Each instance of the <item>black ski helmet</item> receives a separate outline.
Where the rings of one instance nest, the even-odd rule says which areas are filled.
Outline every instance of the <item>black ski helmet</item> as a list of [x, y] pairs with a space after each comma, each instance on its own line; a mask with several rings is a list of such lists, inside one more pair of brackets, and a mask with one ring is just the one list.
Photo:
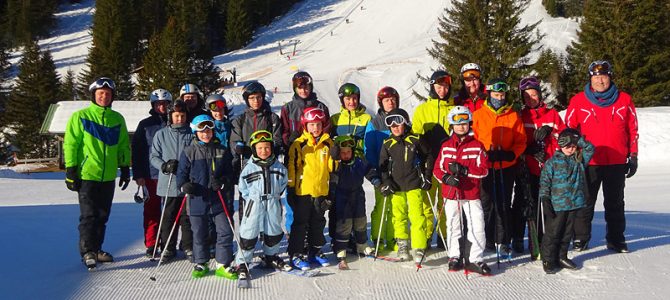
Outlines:
[[172, 118], [172, 113], [175, 112], [182, 112], [187, 113], [187, 108], [186, 103], [182, 100], [178, 99], [172, 104], [168, 110], [168, 125], [172, 124], [173, 123]]
[[[452, 88], [450, 87], [452, 86], [451, 81], [451, 75], [447, 72], [443, 70], [437, 70], [431, 75], [430, 79], [429, 84], [430, 82], [430, 87], [429, 96], [432, 98], [440, 100], [446, 100], [450, 98]], [[448, 78], [448, 80], [449, 88], [447, 93], [444, 98], [439, 98], [434, 88], [434, 84], [436, 84], [442, 78], [446, 78], [444, 77]]]
[[249, 95], [257, 93], [260, 93], [263, 99], [264, 102], [266, 98], [266, 90], [264, 86], [260, 83], [256, 81], [253, 81], [246, 84], [243, 89], [243, 93], [242, 95], [247, 107], [249, 106], [248, 99]]
[[295, 92], [296, 88], [301, 84], [308, 84], [311, 90], [313, 91], [313, 80], [310, 74], [304, 71], [300, 71], [296, 73], [295, 73], [292, 78], [292, 87], [295, 94]]

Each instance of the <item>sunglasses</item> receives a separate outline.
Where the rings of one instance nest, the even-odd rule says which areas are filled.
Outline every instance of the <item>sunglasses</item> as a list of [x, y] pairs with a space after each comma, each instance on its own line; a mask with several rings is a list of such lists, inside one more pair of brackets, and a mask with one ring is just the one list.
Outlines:
[[208, 121], [203, 121], [197, 124], [190, 126], [194, 129], [199, 132], [203, 131], [207, 129], [214, 129], [214, 122], [212, 121], [206, 120]]
[[465, 80], [480, 79], [481, 73], [480, 75], [480, 71], [474, 70], [466, 70], [462, 75]]
[[293, 79], [293, 86], [297, 87], [301, 87], [310, 85], [312, 82], [312, 78], [308, 76], [301, 76]]
[[209, 108], [212, 112], [213, 111], [225, 108], [226, 107], [226, 103], [222, 101], [216, 101], [209, 104]]
[[448, 76], [443, 76], [430, 81], [431, 84], [448, 85], [450, 86], [452, 83], [451, 76], [446, 75]]
[[401, 115], [394, 114], [396, 115], [390, 115], [385, 118], [385, 124], [387, 127], [391, 127], [398, 126], [402, 124], [407, 124], [407, 122], [405, 118]]
[[470, 116], [467, 114], [454, 114], [452, 117], [452, 121], [458, 122], [463, 121], [470, 121]]
[[598, 75], [611, 75], [612, 73], [611, 65], [608, 61], [604, 61], [600, 60], [601, 61], [596, 61], [590, 64], [589, 67], [589, 73], [591, 76]]
[[115, 90], [115, 85], [114, 81], [108, 78], [101, 78], [93, 82], [89, 87], [89, 92], [92, 92], [98, 89], [106, 87], [112, 90]]
[[489, 85], [486, 86], [486, 89], [490, 91], [501, 92], [505, 92], [509, 91], [509, 87], [506, 83], [502, 82], [496, 82], [496, 83]]

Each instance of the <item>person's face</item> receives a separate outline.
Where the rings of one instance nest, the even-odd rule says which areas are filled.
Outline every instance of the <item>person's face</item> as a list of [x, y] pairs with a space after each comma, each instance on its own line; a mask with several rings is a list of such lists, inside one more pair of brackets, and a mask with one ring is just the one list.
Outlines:
[[212, 129], [208, 128], [204, 129], [206, 130], [196, 132], [197, 138], [201, 141], [205, 143], [209, 143], [211, 140], [213, 136], [213, 132]]
[[340, 158], [341, 160], [348, 161], [352, 159], [353, 157], [353, 152], [352, 148], [348, 147], [342, 147], [344, 148], [340, 148]]
[[111, 89], [105, 87], [96, 89], [94, 95], [96, 104], [102, 107], [106, 107], [110, 105], [111, 105], [113, 92]]
[[506, 94], [504, 93], [506, 92], [491, 91], [490, 94], [491, 98], [499, 99], [501, 100], [505, 99]]
[[219, 109], [211, 111], [211, 114], [214, 119], [220, 121], [224, 119], [224, 114], [222, 110], [217, 110]]
[[469, 123], [464, 123], [466, 124], [457, 124], [453, 125], [452, 124], [454, 133], [460, 136], [466, 135], [469, 131], [470, 127]]
[[173, 124], [184, 124], [186, 121], [187, 117], [185, 112], [172, 112], [172, 116], [171, 114]]
[[540, 102], [540, 94], [537, 90], [533, 89], [528, 89], [523, 92], [523, 98], [526, 106], [531, 107], [529, 108], [534, 108], [538, 106]]
[[309, 97], [312, 91], [311, 86], [307, 84], [305, 85], [301, 85], [297, 87], [296, 88], [296, 92], [299, 97], [304, 99]]
[[256, 144], [255, 143], [255, 147], [256, 155], [262, 160], [264, 160], [270, 157], [272, 153], [272, 143], [268, 142], [260, 142]]
[[394, 136], [400, 136], [404, 133], [405, 125], [406, 124], [401, 124], [399, 125], [392, 125], [391, 127], [391, 131]]
[[393, 97], [382, 98], [382, 107], [385, 112], [389, 112], [394, 109], [397, 108], [396, 103], [396, 102]]
[[591, 76], [591, 86], [595, 92], [604, 92], [608, 90], [611, 84], [611, 78], [607, 75], [593, 75], [595, 76]]
[[196, 94], [190, 93], [188, 94], [184, 94], [182, 97], [182, 99], [190, 110], [196, 107], [197, 105], [198, 96]]
[[170, 102], [161, 100], [162, 101], [159, 101], [155, 102], [154, 106], [154, 110], [159, 114], [164, 115], [167, 113], [168, 107]]
[[306, 124], [307, 130], [313, 137], [317, 137], [321, 135], [323, 131], [323, 127], [321, 122], [311, 122]]
[[439, 97], [440, 98], [444, 98], [447, 94], [449, 90], [450, 86], [446, 84], [434, 84], [433, 86], [436, 93]]
[[353, 111], [358, 108], [359, 102], [359, 100], [358, 95], [354, 94], [351, 94], [353, 95], [343, 97], [344, 108], [348, 110], [349, 111]]
[[259, 93], [249, 94], [248, 99], [249, 107], [253, 110], [255, 111], [261, 108], [263, 100], [261, 93]]
[[577, 150], [577, 146], [575, 145], [568, 145], [570, 146], [562, 147], [561, 146], [561, 151], [562, 151], [564, 155], [569, 156], [573, 155], [576, 151]]
[[474, 95], [478, 93], [479, 90], [481, 85], [481, 80], [478, 78], [474, 77], [464, 78], [464, 82], [467, 90], [470, 95]]

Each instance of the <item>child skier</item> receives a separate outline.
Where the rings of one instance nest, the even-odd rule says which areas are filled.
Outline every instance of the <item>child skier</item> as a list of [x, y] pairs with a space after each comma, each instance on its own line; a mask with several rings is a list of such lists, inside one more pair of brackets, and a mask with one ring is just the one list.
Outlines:
[[251, 134], [250, 145], [252, 152], [252, 157], [241, 172], [238, 187], [242, 196], [247, 202], [239, 229], [240, 235], [241, 250], [237, 254], [235, 259], [238, 266], [239, 279], [243, 280], [249, 277], [248, 273], [247, 264], [252, 261], [254, 248], [258, 239], [259, 233], [263, 232], [263, 260], [266, 265], [282, 271], [288, 271], [292, 268], [278, 256], [279, 250], [279, 243], [283, 237], [282, 224], [282, 209], [281, 198], [285, 192], [287, 184], [287, 169], [277, 159], [273, 151], [273, 135], [269, 131], [260, 130]]
[[577, 267], [567, 256], [568, 248], [573, 235], [573, 226], [576, 214], [579, 209], [585, 206], [586, 193], [585, 188], [586, 176], [585, 171], [594, 152], [594, 146], [589, 142], [574, 129], [566, 128], [560, 134], [558, 140], [560, 151], [556, 151], [553, 157], [546, 162], [541, 172], [539, 197], [543, 206], [545, 221], [545, 230], [541, 245], [542, 251], [543, 268], [546, 274], [556, 273], [559, 266], [576, 271]]
[[195, 265], [191, 276], [198, 278], [205, 276], [209, 271], [208, 262], [210, 257], [208, 247], [209, 219], [211, 218], [215, 224], [217, 235], [215, 260], [216, 258], [216, 275], [230, 279], [237, 279], [237, 275], [230, 265], [233, 259], [232, 243], [233, 233], [230, 223], [232, 219], [228, 213], [232, 210], [232, 199], [222, 199], [221, 190], [225, 190], [231, 183], [230, 176], [231, 165], [227, 148], [220, 147], [219, 142], [214, 136], [214, 120], [208, 115], [199, 115], [193, 119], [190, 126], [196, 137], [191, 145], [185, 148], [179, 160], [179, 166], [177, 174], [177, 184], [183, 193], [188, 194], [188, 213], [192, 226], [194, 242], [194, 259]]
[[[325, 255], [321, 252], [321, 248], [325, 243], [323, 232], [326, 222], [324, 214], [329, 208], [332, 201], [328, 199], [329, 189], [330, 173], [336, 171], [337, 164], [330, 154], [331, 149], [336, 149], [328, 133], [324, 133], [324, 126], [329, 121], [323, 109], [316, 107], [309, 107], [304, 109], [301, 122], [302, 122], [303, 134], [292, 143], [288, 154], [288, 170], [289, 204], [293, 210], [294, 218], [289, 239], [288, 251], [293, 267], [304, 270], [310, 269], [310, 262], [319, 264], [324, 267], [330, 265]], [[308, 252], [308, 258], [304, 257], [305, 247], [305, 238], [307, 238]]]
[[353, 231], [356, 246], [355, 251], [362, 255], [371, 255], [374, 250], [367, 245], [367, 221], [365, 209], [365, 193], [362, 186], [365, 177], [375, 186], [381, 185], [381, 180], [372, 166], [360, 158], [355, 156], [354, 152], [357, 146], [355, 139], [345, 134], [335, 139], [339, 149], [339, 167], [337, 172], [332, 175], [336, 178], [335, 200], [335, 213], [337, 221], [335, 225], [334, 250], [339, 261], [338, 268], [343, 269], [348, 269], [346, 258], [347, 246]]
[[428, 146], [421, 142], [418, 136], [411, 133], [409, 118], [407, 112], [400, 108], [390, 111], [385, 120], [385, 125], [391, 129], [391, 136], [385, 140], [380, 153], [380, 172], [382, 176], [382, 186], [380, 190], [384, 196], [392, 196], [391, 201], [393, 208], [393, 216], [394, 232], [398, 249], [398, 257], [403, 260], [410, 260], [409, 245], [408, 218], [411, 225], [411, 246], [414, 251], [415, 262], [419, 263], [424, 255], [428, 240], [426, 236], [426, 218], [423, 205], [422, 190], [431, 189], [431, 171], [424, 168], [426, 161], [432, 159]]
[[456, 106], [448, 113], [449, 128], [452, 133], [451, 137], [442, 144], [433, 172], [436, 178], [440, 179], [442, 184], [442, 196], [446, 207], [440, 208], [445, 211], [447, 219], [447, 242], [449, 259], [448, 264], [449, 271], [457, 271], [463, 268], [459, 244], [462, 233], [462, 216], [465, 211], [468, 231], [467, 238], [471, 245], [469, 258], [465, 269], [484, 275], [489, 275], [491, 270], [483, 261], [483, 250], [485, 246], [484, 221], [482, 205], [480, 199], [480, 189], [481, 179], [487, 176], [488, 172], [487, 158], [484, 146], [471, 135], [470, 126], [472, 119], [472, 114], [466, 106]]

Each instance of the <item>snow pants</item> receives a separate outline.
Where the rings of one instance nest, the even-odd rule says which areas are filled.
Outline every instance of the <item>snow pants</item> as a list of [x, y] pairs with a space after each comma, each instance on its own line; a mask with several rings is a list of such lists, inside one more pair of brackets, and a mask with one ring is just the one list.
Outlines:
[[260, 233], [263, 232], [263, 253], [268, 256], [278, 254], [280, 249], [280, 242], [283, 236], [282, 223], [282, 207], [280, 199], [247, 199], [245, 209], [239, 229], [241, 247], [241, 251], [238, 251], [235, 260], [237, 265], [251, 262], [253, 258], [253, 253]]
[[[427, 245], [426, 228], [425, 205], [422, 189], [416, 189], [405, 192], [397, 192], [392, 196], [391, 200], [393, 207], [393, 219], [395, 239], [410, 239], [411, 233], [411, 245], [412, 249], [425, 249]], [[410, 231], [407, 230], [409, 220]]]
[[[441, 184], [433, 175], [431, 189], [427, 191], [422, 191], [424, 203], [424, 215], [426, 219], [426, 236], [429, 241], [432, 241], [435, 218], [444, 203], [441, 194]], [[438, 240], [446, 231], [446, 218], [444, 214], [438, 220], [438, 226], [436, 230], [438, 233]]]
[[[229, 266], [233, 260], [233, 232], [225, 212], [218, 212], [220, 213], [205, 215], [189, 216], [192, 230], [193, 230], [193, 247], [194, 263], [200, 264], [208, 262], [210, 258], [208, 237], [210, 233], [209, 226], [210, 218], [215, 225], [217, 236], [215, 254], [215, 258], [217, 262], [225, 266]], [[231, 217], [230, 221], [234, 220]]]
[[86, 253], [91, 251], [95, 252], [100, 251], [103, 243], [106, 229], [106, 224], [109, 218], [115, 187], [115, 181], [101, 182], [82, 180], [81, 186], [78, 192], [78, 198], [80, 209], [79, 225], [78, 227], [80, 239], [79, 244], [80, 255], [82, 256]]
[[486, 240], [489, 245], [493, 243], [509, 245], [511, 238], [509, 228], [511, 212], [511, 203], [515, 172], [516, 167], [512, 166], [504, 169], [490, 169], [488, 175], [482, 181], [482, 187], [480, 196], [484, 213]]
[[463, 233], [463, 229], [464, 225], [462, 219], [464, 214], [467, 224], [467, 239], [471, 245], [469, 251], [469, 262], [475, 263], [483, 261], [483, 251], [486, 243], [484, 225], [484, 216], [482, 206], [480, 200], [446, 200], [444, 211], [447, 219], [447, 234], [448, 256], [457, 258], [461, 257], [461, 248], [459, 243]]
[[145, 184], [149, 194], [149, 198], [143, 203], [143, 216], [144, 238], [145, 247], [148, 248], [153, 247], [157, 244], [158, 234], [159, 236], [158, 228], [160, 224], [161, 212], [161, 198], [157, 194], [157, 179], [146, 179]]
[[[192, 225], [186, 209], [186, 204], [184, 204], [179, 220], [175, 220], [184, 199], [184, 197], [167, 197], [166, 200], [163, 216], [163, 224], [161, 227], [161, 245], [163, 250], [176, 251], [176, 247], [178, 235], [178, 231], [181, 227], [181, 241], [182, 249], [187, 250], [193, 249], [193, 238]], [[172, 233], [171, 240], [167, 241], [170, 236], [171, 230], [174, 227], [174, 232]], [[173, 225], [177, 222], [177, 226]]]
[[[532, 199], [536, 203], [529, 203], [524, 190], [526, 188], [525, 183], [521, 178], [523, 176], [516, 176], [515, 181], [513, 202], [512, 204], [510, 226], [510, 235], [513, 240], [523, 241], [526, 230], [527, 217], [535, 217], [537, 228], [542, 229], [542, 216], [538, 215], [538, 211], [539, 181], [539, 177], [531, 174], [529, 174], [530, 192], [531, 190]], [[538, 240], [542, 241], [542, 231], [537, 229], [538, 236]], [[530, 242], [530, 231], [528, 231], [529, 240]], [[531, 216], [526, 216], [527, 212]]]
[[[393, 206], [390, 197], [384, 197], [380, 192], [378, 188], [375, 188], [375, 204], [371, 214], [371, 238], [375, 246], [380, 232], [380, 224], [381, 228], [380, 249], [386, 247], [387, 250], [394, 250], [395, 244], [395, 240], [393, 220]], [[385, 208], [384, 209], [384, 201], [385, 202]], [[383, 214], [383, 220], [381, 219]]]
[[354, 239], [356, 244], [367, 244], [367, 220], [365, 208], [365, 193], [362, 187], [358, 189], [352, 190], [344, 190], [338, 189], [336, 195], [336, 202], [334, 215], [336, 220], [334, 242], [334, 253], [346, 249], [353, 231]]
[[574, 226], [574, 239], [588, 242], [591, 238], [592, 222], [594, 214], [595, 205], [600, 187], [602, 184], [604, 200], [603, 202], [604, 208], [604, 213], [606, 224], [606, 240], [611, 243], [618, 244], [625, 242], [624, 232], [626, 225], [624, 209], [625, 205], [624, 199], [625, 175], [627, 171], [627, 165], [621, 164], [619, 165], [593, 166], [588, 166], [586, 173], [587, 188], [586, 206], [578, 210]]
[[541, 244], [541, 256], [543, 261], [547, 261], [557, 263], [559, 258], [567, 258], [568, 248], [573, 235], [573, 226], [577, 212], [577, 210], [570, 211], [557, 211], [555, 217], [548, 216], [546, 213], [544, 214], [545, 220], [545, 232]]
[[289, 204], [292, 208], [294, 213], [294, 220], [291, 227], [291, 233], [289, 237], [288, 248], [288, 253], [290, 257], [296, 254], [304, 254], [305, 246], [305, 237], [307, 240], [307, 245], [312, 248], [321, 248], [325, 243], [325, 238], [323, 233], [326, 223], [325, 212], [319, 210], [315, 204], [316, 198], [309, 195], [295, 196], [294, 199], [289, 199]]

